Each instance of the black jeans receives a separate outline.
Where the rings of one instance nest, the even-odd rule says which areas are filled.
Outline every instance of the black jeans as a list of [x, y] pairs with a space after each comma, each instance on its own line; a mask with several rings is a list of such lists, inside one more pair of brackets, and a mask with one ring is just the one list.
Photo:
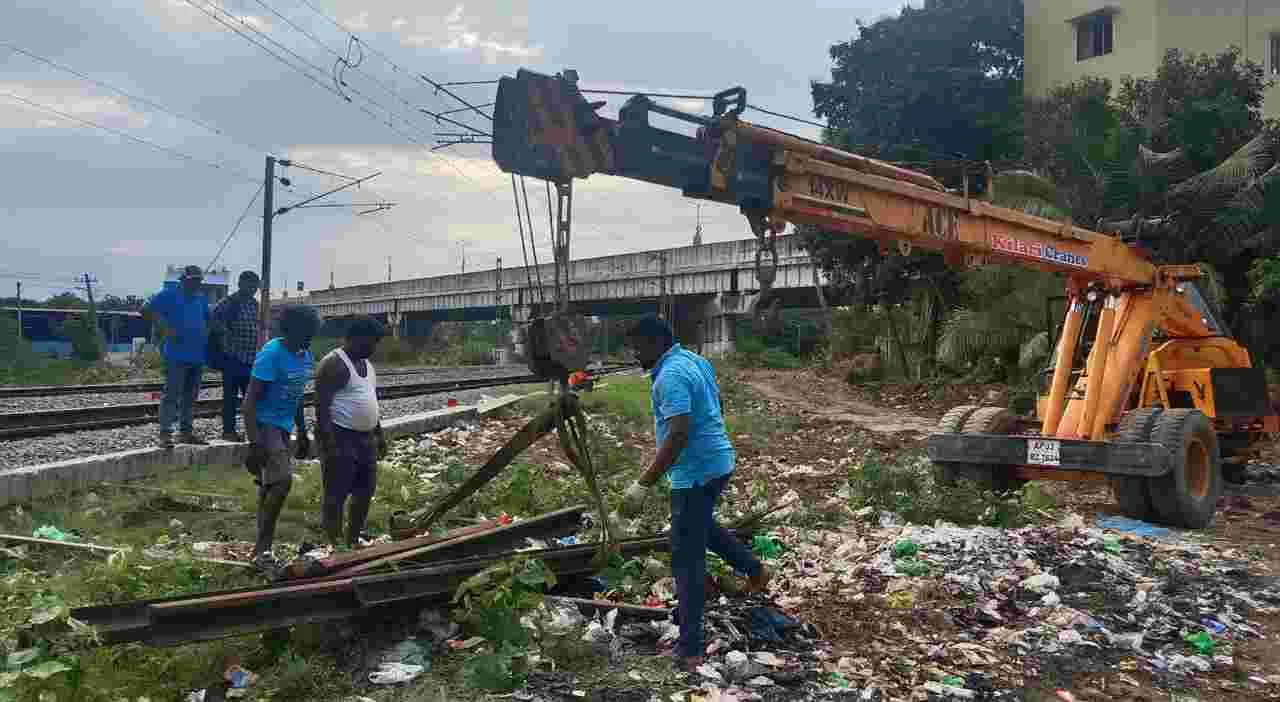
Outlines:
[[677, 587], [680, 634], [677, 652], [682, 657], [702, 656], [704, 652], [703, 615], [705, 605], [706, 551], [710, 549], [738, 572], [754, 578], [760, 571], [761, 565], [749, 548], [736, 539], [733, 534], [715, 522], [714, 513], [716, 502], [731, 478], [729, 474], [692, 488], [671, 490], [672, 539], [672, 568]]
[[223, 386], [223, 402], [222, 413], [224, 433], [235, 433], [237, 413], [250, 380], [251, 366], [235, 359], [226, 359], [224, 368], [222, 372]]

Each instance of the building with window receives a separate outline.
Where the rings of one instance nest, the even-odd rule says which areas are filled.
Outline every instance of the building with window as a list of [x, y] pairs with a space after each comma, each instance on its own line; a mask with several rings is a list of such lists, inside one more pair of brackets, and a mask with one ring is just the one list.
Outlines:
[[[1025, 90], [1028, 95], [1043, 95], [1054, 87], [1088, 76], [1110, 78], [1115, 85], [1125, 76], [1142, 77], [1153, 76], [1167, 50], [1176, 48], [1187, 52], [1216, 54], [1233, 46], [1239, 48], [1246, 57], [1264, 67], [1270, 79], [1280, 79], [1280, 0], [1024, 0], [1025, 24]], [[1280, 84], [1268, 89], [1263, 112], [1269, 117], [1280, 117]]]

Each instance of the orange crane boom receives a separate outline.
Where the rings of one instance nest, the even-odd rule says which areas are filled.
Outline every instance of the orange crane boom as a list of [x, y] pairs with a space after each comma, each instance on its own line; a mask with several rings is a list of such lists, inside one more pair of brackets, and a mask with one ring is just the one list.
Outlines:
[[[916, 248], [939, 251], [950, 265], [1012, 264], [1064, 274], [1068, 299], [1065, 319], [1032, 421], [1020, 421], [998, 408], [959, 407], [948, 414], [927, 445], [941, 475], [974, 474], [995, 488], [1012, 487], [1032, 478], [1112, 480], [1124, 511], [1138, 518], [1154, 517], [1185, 526], [1205, 526], [1212, 518], [1221, 483], [1220, 441], [1247, 448], [1262, 432], [1280, 431], [1280, 424], [1267, 398], [1263, 370], [1252, 367], [1248, 352], [1230, 337], [1195, 285], [1201, 271], [1195, 265], [1155, 265], [1139, 247], [1114, 236], [996, 206], [969, 193], [948, 191], [932, 177], [741, 120], [747, 92], [737, 87], [715, 95], [712, 116], [687, 114], [637, 94], [625, 102], [616, 121], [595, 114], [604, 103], [587, 101], [572, 70], [550, 76], [523, 70], [500, 81], [494, 115], [493, 157], [505, 171], [551, 180], [565, 193], [574, 179], [602, 173], [680, 189], [685, 196], [737, 205], [760, 242], [756, 271], [764, 294], [773, 280], [759, 264], [787, 224], [807, 224], [874, 240], [905, 254]], [[652, 127], [654, 115], [692, 124], [694, 135]]]

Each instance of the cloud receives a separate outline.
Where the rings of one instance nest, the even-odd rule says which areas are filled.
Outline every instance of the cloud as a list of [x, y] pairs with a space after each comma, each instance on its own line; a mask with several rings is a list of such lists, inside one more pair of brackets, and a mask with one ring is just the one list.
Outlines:
[[389, 32], [395, 34], [404, 45], [461, 54], [489, 65], [534, 60], [543, 56], [543, 47], [531, 44], [528, 34], [528, 14], [523, 0], [512, 3], [489, 3], [481, 7], [452, 0], [445, 2], [409, 2], [402, 0], [382, 0], [378, 2], [344, 0], [339, 3], [338, 16], [344, 26], [355, 32]]
[[37, 129], [82, 128], [81, 124], [27, 104], [7, 98], [3, 93], [8, 93], [76, 117], [116, 129], [140, 129], [149, 125], [149, 118], [144, 114], [134, 111], [123, 97], [99, 95], [89, 92], [87, 85], [73, 81], [50, 80], [13, 83], [0, 83], [0, 99], [21, 109], [0, 111], [0, 129]]
[[[300, 163], [354, 176], [383, 171], [361, 194], [350, 193], [351, 201], [389, 200], [398, 203], [392, 210], [360, 217], [337, 209], [303, 210], [299, 219], [278, 222], [281, 242], [306, 232], [310, 243], [300, 259], [287, 263], [290, 277], [304, 272], [307, 280], [324, 282], [333, 270], [338, 286], [384, 280], [388, 255], [392, 257], [395, 278], [458, 272], [461, 262], [460, 246], [466, 245], [469, 271], [492, 267], [499, 256], [507, 267], [523, 265], [509, 175], [500, 171], [483, 152], [453, 154], [448, 161], [411, 147], [379, 145], [309, 145], [292, 148], [288, 157]], [[695, 204], [676, 191], [636, 181], [598, 175], [574, 183], [573, 258], [589, 257], [689, 244], [696, 222]], [[718, 241], [750, 237], [746, 224], [735, 208], [707, 203], [701, 209], [706, 241]], [[539, 260], [550, 261], [548, 205], [544, 183], [530, 179], [526, 181]]]
[[241, 29], [245, 29], [237, 20], [261, 32], [269, 32], [272, 27], [270, 20], [264, 15], [247, 14], [237, 11], [223, 0], [193, 0], [194, 5], [186, 0], [144, 0], [144, 10], [148, 15], [159, 22], [162, 29], [173, 32], [216, 32], [229, 31], [222, 25], [210, 18], [210, 13]]

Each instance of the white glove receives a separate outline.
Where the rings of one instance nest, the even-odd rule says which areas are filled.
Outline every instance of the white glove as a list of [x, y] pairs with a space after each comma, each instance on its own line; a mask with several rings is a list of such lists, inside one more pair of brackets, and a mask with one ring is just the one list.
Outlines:
[[643, 509], [644, 503], [648, 496], [649, 490], [644, 486], [637, 482], [633, 482], [624, 492], [623, 501], [619, 511], [625, 516], [632, 517], [640, 513]]

